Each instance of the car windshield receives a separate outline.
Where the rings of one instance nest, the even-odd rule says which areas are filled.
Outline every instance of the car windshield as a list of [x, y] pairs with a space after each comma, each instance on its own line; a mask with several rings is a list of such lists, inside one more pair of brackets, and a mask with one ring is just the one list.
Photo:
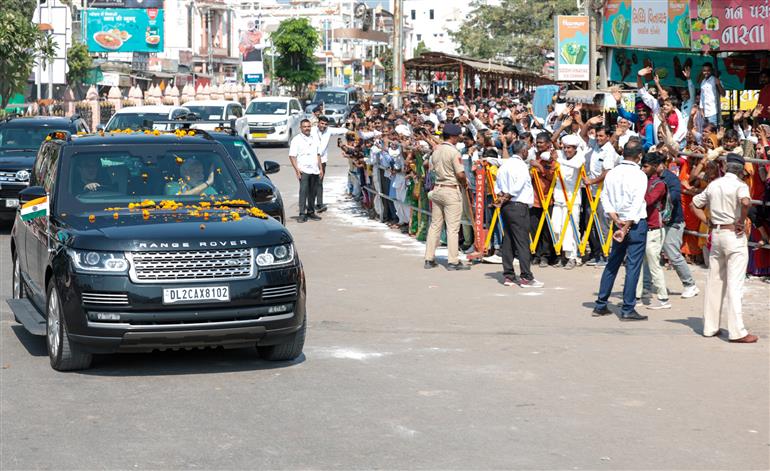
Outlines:
[[190, 111], [198, 116], [198, 118], [205, 120], [212, 120], [223, 119], [224, 106], [220, 105], [210, 105], [206, 106], [202, 105], [185, 105]]
[[341, 92], [317, 91], [313, 101], [316, 103], [332, 104], [339, 105], [347, 105], [347, 93]]
[[57, 129], [49, 127], [0, 127], [0, 149], [5, 150], [31, 150], [38, 149], [47, 135]]
[[[106, 131], [121, 130], [127, 129], [138, 130], [146, 128], [145, 121], [149, 125], [150, 122], [159, 121], [166, 121], [169, 119], [167, 113], [137, 113], [130, 112], [126, 113], [119, 113], [114, 115], [105, 128]], [[152, 125], [152, 129], [158, 129], [165, 130], [168, 125]]]
[[276, 102], [260, 101], [258, 102], [252, 102], [248, 107], [245, 114], [268, 115], [286, 115], [288, 103], [284, 102]]
[[71, 156], [62, 169], [61, 177], [57, 179], [58, 193], [58, 210], [72, 215], [104, 210], [109, 207], [126, 207], [130, 204], [151, 200], [157, 203], [164, 200], [173, 200], [187, 205], [204, 200], [212, 201], [241, 199], [248, 201], [249, 197], [242, 185], [236, 184], [239, 178], [224, 152], [220, 153], [210, 147], [179, 145], [171, 149], [154, 145], [135, 145], [130, 147], [124, 146], [106, 146], [98, 150], [84, 149]]
[[219, 141], [226, 149], [231, 159], [240, 173], [245, 174], [252, 175], [261, 169], [258, 161], [250, 146], [241, 139], [237, 138], [220, 139]]

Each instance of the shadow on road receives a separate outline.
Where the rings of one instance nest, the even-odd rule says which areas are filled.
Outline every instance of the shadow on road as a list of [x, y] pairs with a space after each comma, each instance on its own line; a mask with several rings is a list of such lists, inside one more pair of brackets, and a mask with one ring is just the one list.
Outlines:
[[271, 362], [260, 359], [255, 349], [251, 348], [233, 349], [214, 348], [216, 349], [153, 352], [147, 353], [100, 355], [95, 355], [91, 369], [79, 372], [84, 375], [113, 377], [132, 376], [161, 376], [203, 374], [214, 374], [236, 372], [280, 369], [295, 366], [305, 362], [306, 358], [304, 354], [293, 361], [279, 362]]
[[21, 344], [22, 344], [29, 354], [33, 356], [46, 356], [48, 355], [45, 337], [37, 336], [30, 334], [21, 324], [11, 325], [11, 328]]

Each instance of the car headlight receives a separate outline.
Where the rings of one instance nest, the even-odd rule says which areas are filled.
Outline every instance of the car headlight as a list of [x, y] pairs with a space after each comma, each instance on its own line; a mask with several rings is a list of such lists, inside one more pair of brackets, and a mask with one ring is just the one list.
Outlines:
[[256, 263], [258, 267], [273, 267], [291, 263], [294, 259], [294, 250], [292, 244], [286, 244], [269, 247], [255, 249], [256, 255]]
[[276, 126], [284, 126], [288, 124], [288, 120], [284, 120], [282, 121], [280, 121], [273, 124]]
[[69, 249], [68, 252], [72, 261], [75, 271], [81, 273], [110, 274], [125, 274], [128, 270], [128, 262], [122, 253], [92, 251], [88, 251]]

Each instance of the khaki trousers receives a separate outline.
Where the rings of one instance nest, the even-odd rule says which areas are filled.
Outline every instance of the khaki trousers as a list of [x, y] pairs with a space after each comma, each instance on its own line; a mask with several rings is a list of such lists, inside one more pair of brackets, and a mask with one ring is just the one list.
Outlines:
[[435, 252], [440, 242], [441, 232], [445, 222], [447, 229], [448, 263], [453, 264], [459, 263], [459, 232], [462, 213], [462, 201], [459, 187], [437, 187], [428, 194], [432, 202], [431, 222], [427, 236], [425, 260], [433, 261], [435, 257]]
[[[660, 264], [660, 255], [662, 250], [664, 238], [664, 230], [660, 228], [648, 231], [645, 252], [645, 263], [649, 270], [652, 284], [659, 300], [668, 300], [669, 297], [667, 289], [664, 271]], [[640, 276], [636, 291], [636, 297], [641, 299], [643, 292], [643, 276]]]
[[704, 322], [703, 335], [712, 336], [718, 333], [720, 326], [721, 314], [724, 310], [730, 340], [740, 339], [748, 334], [744, 326], [742, 315], [742, 294], [748, 261], [747, 239], [745, 235], [739, 236], [735, 234], [734, 230], [720, 229], [712, 231], [712, 245], [709, 260], [709, 270], [705, 295], [704, 308]]

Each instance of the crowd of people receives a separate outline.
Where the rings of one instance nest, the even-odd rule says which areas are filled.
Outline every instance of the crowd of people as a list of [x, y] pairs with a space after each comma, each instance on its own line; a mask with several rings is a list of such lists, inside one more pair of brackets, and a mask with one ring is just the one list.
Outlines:
[[[562, 103], [555, 96], [544, 119], [534, 116], [529, 92], [492, 97], [442, 92], [434, 97], [405, 96], [400, 111], [385, 103], [364, 102], [341, 127], [326, 132], [341, 135], [336, 142], [349, 162], [349, 194], [373, 217], [426, 243], [425, 268], [435, 268], [435, 251], [442, 238], [448, 247], [448, 269], [458, 270], [470, 268], [459, 260], [459, 251], [473, 252], [479, 247], [473, 221], [482, 216], [490, 235], [486, 260], [503, 263], [503, 283], [527, 288], [542, 286], [531, 270], [550, 266], [571, 270], [581, 265], [603, 267], [605, 271], [594, 315], [607, 314], [606, 301], [620, 266], [626, 264], [626, 283], [621, 320], [644, 320], [634, 307], [641, 297], [652, 295], [651, 310], [672, 307], [662, 267], [671, 266], [682, 284], [682, 298], [699, 295], [689, 264], [710, 265], [709, 283], [725, 285], [706, 292], [706, 306], [712, 321], [706, 334], [713, 334], [713, 317], [721, 305], [728, 317], [731, 341], [755, 341], [740, 322], [740, 290], [746, 275], [770, 276], [770, 250], [766, 250], [770, 225], [770, 166], [764, 163], [770, 153], [770, 71], [763, 71], [759, 106], [727, 117], [720, 112], [720, 96], [725, 92], [713, 67], [707, 63], [694, 81], [688, 68], [684, 71], [689, 87], [681, 89], [663, 87], [651, 68], [639, 70], [634, 110], [625, 110], [620, 88], [611, 93], [617, 104], [617, 118], [587, 105]], [[484, 207], [479, 210], [474, 204], [479, 167], [486, 171]], [[306, 204], [300, 206], [301, 218], [314, 216], [314, 203], [305, 191]], [[329, 139], [325, 139], [315, 165], [322, 180], [320, 153], [327, 154]], [[519, 276], [515, 274], [513, 260], [519, 260]]]

